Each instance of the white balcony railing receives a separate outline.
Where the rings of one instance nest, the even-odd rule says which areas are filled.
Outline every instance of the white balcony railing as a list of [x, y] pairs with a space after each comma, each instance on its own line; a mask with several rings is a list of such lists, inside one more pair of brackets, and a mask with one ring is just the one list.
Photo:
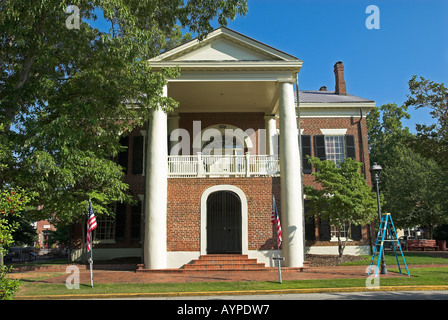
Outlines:
[[203, 155], [199, 152], [197, 155], [177, 156], [168, 156], [168, 177], [174, 178], [185, 177], [199, 177], [238, 176], [242, 177], [259, 176], [274, 176], [280, 174], [278, 156], [274, 155], [251, 155], [248, 153], [245, 155]]

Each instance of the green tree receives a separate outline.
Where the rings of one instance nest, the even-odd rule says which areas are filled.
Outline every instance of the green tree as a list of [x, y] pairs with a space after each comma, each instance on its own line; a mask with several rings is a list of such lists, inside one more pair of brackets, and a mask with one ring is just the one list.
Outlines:
[[348, 237], [344, 243], [340, 235], [342, 230], [348, 227], [350, 235], [351, 224], [358, 225], [363, 225], [369, 223], [375, 218], [376, 212], [376, 198], [370, 187], [364, 177], [360, 173], [362, 164], [352, 159], [346, 159], [336, 165], [333, 161], [327, 160], [323, 161], [312, 156], [308, 159], [316, 170], [313, 174], [315, 181], [319, 183], [320, 187], [304, 186], [304, 189], [307, 199], [311, 200], [312, 205], [309, 214], [318, 216], [322, 219], [327, 220], [336, 228], [338, 237], [338, 250], [340, 260], [343, 256], [343, 252], [347, 243]]
[[[5, 129], [0, 135], [1, 142], [6, 146], [2, 162], [0, 185], [20, 186], [38, 194], [31, 204], [42, 209], [34, 211], [35, 219], [49, 218], [54, 212], [59, 221], [69, 223], [80, 220], [80, 213], [87, 212], [87, 202], [90, 197], [96, 214], [111, 214], [110, 204], [114, 202], [129, 202], [133, 199], [127, 192], [128, 187], [123, 181], [123, 169], [112, 160], [122, 149], [119, 143], [119, 136], [147, 122], [154, 107], [170, 110], [176, 106], [176, 101], [161, 96], [167, 77], [176, 77], [180, 72], [175, 68], [152, 71], [147, 60], [192, 37], [181, 33], [184, 28], [202, 36], [212, 30], [211, 21], [216, 18], [219, 24], [225, 26], [227, 21], [247, 12], [246, 0], [201, 1], [193, 0], [160, 1], [156, 0], [0, 0], [0, 12], [0, 121]], [[81, 22], [78, 29], [66, 28], [66, 20], [70, 15], [64, 12], [70, 4], [80, 8]], [[102, 14], [110, 24], [110, 30], [102, 31], [92, 27], [88, 21], [97, 19], [97, 14]]]
[[436, 83], [423, 77], [416, 78], [415, 74], [409, 82], [410, 95], [405, 103], [406, 106], [414, 106], [416, 109], [421, 108], [428, 108], [432, 116], [437, 122], [431, 125], [419, 124], [416, 126], [417, 132], [417, 138], [413, 144], [414, 149], [425, 157], [433, 157], [448, 173], [448, 90], [443, 83]]
[[383, 168], [380, 185], [380, 189], [384, 199], [382, 206], [383, 212], [389, 212], [393, 215], [396, 226], [400, 228], [419, 226], [427, 227], [429, 237], [431, 237], [433, 225], [444, 222], [446, 214], [447, 202], [444, 195], [447, 191], [446, 175], [438, 162], [431, 158], [432, 153], [424, 157], [416, 151], [416, 146], [423, 142], [419, 138], [410, 133], [408, 128], [403, 128], [402, 119], [409, 119], [406, 104], [398, 108], [396, 104], [387, 104], [377, 108], [372, 109], [367, 116], [367, 123], [371, 161], [381, 164]]
[[6, 188], [0, 191], [0, 264], [3, 264], [2, 256], [5, 252], [5, 248], [6, 248], [14, 242], [12, 235], [13, 231], [17, 229], [19, 225], [18, 219], [10, 219], [19, 217], [25, 206], [30, 200], [30, 198], [23, 190], [17, 189], [6, 189]]
[[63, 246], [68, 249], [70, 248], [70, 237], [69, 226], [65, 225], [61, 225], [61, 226], [56, 225], [56, 230], [49, 230], [48, 233], [49, 237], [48, 242], [49, 245], [53, 245], [56, 244], [62, 246]]
[[407, 127], [403, 128], [402, 121], [404, 119], [410, 119], [410, 115], [407, 111], [407, 107], [404, 105], [399, 107], [394, 103], [390, 103], [372, 109], [368, 114], [366, 118], [367, 125], [370, 156], [370, 162], [372, 163], [376, 162], [384, 167], [398, 164], [397, 160], [396, 153], [407, 147], [408, 141], [413, 136]]
[[38, 237], [36, 230], [33, 224], [34, 221], [29, 219], [27, 215], [27, 209], [25, 208], [20, 216], [6, 216], [7, 223], [11, 225], [15, 224], [17, 227], [12, 233], [13, 242], [12, 246], [33, 246]]
[[400, 165], [388, 166], [384, 171], [382, 175], [383, 186], [382, 191], [386, 200], [386, 204], [383, 209], [393, 214], [394, 221], [396, 225], [403, 228], [417, 226], [421, 226], [425, 228], [426, 236], [432, 239], [432, 233], [434, 226], [448, 222], [448, 217], [445, 197], [448, 191], [446, 180], [442, 170], [438, 163], [433, 159], [423, 157], [409, 148], [405, 148], [395, 155]]
[[0, 300], [5, 300], [12, 299], [15, 293], [18, 289], [18, 280], [11, 280], [8, 275], [10, 269], [3, 264], [3, 256], [7, 253], [7, 249], [14, 241], [12, 234], [18, 227], [18, 221], [8, 221], [7, 217], [19, 217], [21, 212], [30, 199], [22, 190], [8, 189], [10, 190], [1, 190], [0, 195]]

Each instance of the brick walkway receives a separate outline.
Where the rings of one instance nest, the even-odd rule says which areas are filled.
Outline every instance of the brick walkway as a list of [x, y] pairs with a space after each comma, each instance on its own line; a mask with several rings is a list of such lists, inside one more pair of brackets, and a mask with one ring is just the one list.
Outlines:
[[[93, 270], [94, 283], [181, 283], [202, 282], [225, 281], [278, 281], [278, 273], [271, 271], [220, 271], [214, 272], [210, 271], [206, 272], [147, 272]], [[302, 272], [294, 271], [286, 272], [282, 272], [282, 280], [299, 280], [365, 278], [367, 277], [365, 266], [352, 266], [341, 267], [313, 267], [306, 271]], [[65, 283], [68, 274], [58, 274], [52, 277], [50, 272], [44, 272], [50, 277], [40, 282], [47, 283]], [[87, 270], [80, 270], [80, 283], [90, 283], [90, 272]], [[388, 275], [380, 275], [385, 278], [396, 277], [408, 277], [405, 268], [402, 268], [403, 275], [390, 272]], [[26, 273], [41, 273], [45, 271], [28, 271], [24, 273], [13, 273], [13, 278], [19, 278]], [[412, 266], [410, 270], [412, 276], [412, 269], [420, 266]]]

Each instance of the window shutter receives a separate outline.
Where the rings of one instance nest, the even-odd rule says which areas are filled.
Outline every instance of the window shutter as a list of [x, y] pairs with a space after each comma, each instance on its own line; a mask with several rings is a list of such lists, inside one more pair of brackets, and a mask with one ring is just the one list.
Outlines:
[[310, 209], [310, 200], [304, 200], [304, 204], [305, 222], [305, 240], [315, 240], [315, 219], [314, 215], [309, 217], [307, 213]]
[[315, 149], [315, 153], [316, 157], [323, 161], [324, 160], [326, 160], [325, 143], [325, 136], [323, 135], [316, 135], [315, 137], [314, 135]]
[[116, 206], [116, 210], [115, 215], [116, 213], [115, 220], [115, 240], [118, 241], [124, 241], [125, 239], [126, 218], [127, 212], [127, 205], [122, 203], [117, 203]]
[[135, 174], [142, 174], [143, 172], [143, 136], [134, 136], [133, 139], [133, 150], [132, 169], [132, 173]]
[[309, 162], [307, 158], [307, 156], [312, 156], [311, 149], [311, 136], [307, 135], [301, 135], [301, 143], [302, 151], [301, 149], [302, 155], [302, 171], [304, 174], [308, 174], [312, 173], [312, 166]]
[[361, 225], [357, 225], [351, 224], [351, 239], [357, 241], [362, 239], [362, 234]]
[[331, 238], [331, 229], [330, 225], [329, 220], [320, 220], [320, 225], [319, 240], [324, 241], [329, 241]]
[[140, 235], [141, 231], [141, 218], [142, 202], [138, 200], [137, 204], [131, 207], [131, 241], [140, 241], [141, 237]]
[[350, 158], [354, 160], [356, 160], [356, 159], [355, 140], [354, 135], [346, 135], [345, 138], [346, 156], [346, 158]]
[[126, 147], [126, 149], [118, 153], [118, 157], [117, 161], [119, 165], [123, 167], [125, 175], [126, 173], [127, 175], [128, 163], [128, 153], [129, 141], [129, 137], [127, 136], [120, 138], [120, 145], [124, 147]]

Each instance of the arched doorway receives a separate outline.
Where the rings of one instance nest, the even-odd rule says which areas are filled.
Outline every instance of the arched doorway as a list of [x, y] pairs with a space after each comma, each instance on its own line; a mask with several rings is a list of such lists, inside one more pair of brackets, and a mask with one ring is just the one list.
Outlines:
[[210, 194], [207, 199], [207, 254], [231, 253], [240, 254], [242, 253], [242, 208], [240, 196], [231, 191], [225, 190], [223, 191], [217, 191]]

